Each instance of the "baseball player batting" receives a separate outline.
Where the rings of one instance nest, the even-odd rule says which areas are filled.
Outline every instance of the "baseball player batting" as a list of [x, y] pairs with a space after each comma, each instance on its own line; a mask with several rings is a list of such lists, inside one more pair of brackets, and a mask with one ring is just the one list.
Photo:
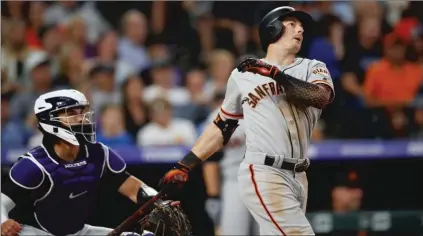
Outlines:
[[229, 77], [225, 98], [220, 110], [213, 123], [207, 127], [188, 154], [171, 170], [167, 172], [161, 181], [162, 185], [177, 182], [181, 185], [188, 180], [188, 173], [197, 165], [227, 144], [238, 124], [238, 119], [244, 119], [246, 138], [246, 152], [238, 174], [238, 190], [241, 198], [259, 225], [261, 235], [315, 235], [312, 228], [305, 216], [308, 186], [306, 171], [310, 164], [307, 154], [313, 128], [318, 120], [323, 108], [333, 100], [335, 95], [330, 75], [324, 63], [304, 58], [296, 58], [303, 40], [303, 33], [309, 29], [312, 22], [311, 16], [304, 12], [298, 11], [290, 7], [279, 7], [268, 13], [260, 22], [259, 32], [262, 48], [267, 52], [264, 59], [247, 58], [242, 61]]
[[[148, 199], [157, 194], [155, 190], [127, 172], [124, 160], [116, 153], [108, 147], [95, 141], [95, 125], [93, 113], [85, 96], [77, 90], [58, 90], [41, 95], [35, 102], [34, 111], [38, 121], [38, 126], [43, 135], [43, 140], [41, 145], [20, 156], [19, 160], [11, 167], [9, 174], [9, 180], [4, 183], [1, 190], [1, 235], [58, 235], [107, 235], [112, 229], [88, 225], [86, 222], [96, 197], [101, 197], [100, 184], [103, 184], [127, 197], [135, 203], [142, 204]], [[155, 227], [150, 227], [151, 231], [144, 230], [141, 235], [153, 235]]]

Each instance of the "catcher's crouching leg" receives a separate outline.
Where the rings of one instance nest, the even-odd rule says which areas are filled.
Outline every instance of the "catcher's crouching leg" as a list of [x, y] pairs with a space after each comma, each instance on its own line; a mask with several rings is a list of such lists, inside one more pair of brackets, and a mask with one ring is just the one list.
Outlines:
[[165, 201], [161, 203], [140, 221], [141, 225], [141, 232], [145, 232], [145, 236], [151, 236], [147, 232], [149, 231], [153, 233], [154, 236], [191, 236], [191, 226], [186, 216], [182, 211], [179, 205], [175, 206], [171, 206], [172, 201]]

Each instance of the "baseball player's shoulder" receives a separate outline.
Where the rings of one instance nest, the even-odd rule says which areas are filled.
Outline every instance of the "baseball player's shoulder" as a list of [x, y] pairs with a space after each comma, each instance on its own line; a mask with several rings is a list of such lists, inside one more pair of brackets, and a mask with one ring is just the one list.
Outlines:
[[237, 68], [236, 68], [234, 69], [233, 69], [230, 75], [228, 80], [233, 80], [237, 78], [239, 78], [239, 77], [242, 73], [237, 70]]
[[28, 151], [25, 155], [28, 155], [32, 157], [33, 158], [37, 159], [45, 157], [45, 156], [49, 154], [46, 152], [46, 148], [43, 146], [37, 146]]
[[124, 159], [117, 153], [111, 149], [111, 148], [100, 142], [96, 143], [103, 149], [105, 161], [106, 161], [106, 164], [109, 170], [114, 173], [119, 173], [125, 170], [126, 168], [126, 163]]
[[318, 66], [326, 67], [326, 64], [323, 62], [315, 59], [311, 59], [307, 58], [297, 57], [295, 60], [300, 62], [302, 64], [308, 65], [309, 69], [310, 68]]
[[23, 188], [28, 189], [35, 189], [39, 187], [43, 182], [45, 178], [45, 174], [43, 168], [40, 163], [39, 164], [29, 152], [20, 156], [18, 160], [12, 167], [9, 172], [10, 179], [17, 185]]

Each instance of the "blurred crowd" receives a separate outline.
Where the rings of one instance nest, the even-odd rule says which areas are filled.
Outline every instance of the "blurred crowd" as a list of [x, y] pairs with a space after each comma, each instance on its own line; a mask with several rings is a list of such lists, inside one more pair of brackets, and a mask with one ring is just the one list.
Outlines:
[[[173, 1], [136, 2], [90, 1], [1, 1], [1, 102], [2, 146], [11, 147], [37, 146], [41, 140], [33, 113], [33, 103], [38, 95], [59, 88], [72, 88], [80, 90], [88, 97], [97, 116], [97, 140], [109, 145], [192, 145], [208, 116], [222, 101], [228, 76], [244, 56], [264, 57], [259, 41], [257, 26], [260, 18], [273, 7], [289, 4], [285, 2]], [[336, 88], [336, 99], [324, 112], [313, 137], [315, 142], [326, 139], [382, 139], [423, 137], [423, 13], [423, 2], [397, 1], [346, 1], [338, 2], [292, 1], [289, 5], [310, 13], [316, 22], [312, 32], [308, 32], [299, 56], [323, 61], [330, 71]]]

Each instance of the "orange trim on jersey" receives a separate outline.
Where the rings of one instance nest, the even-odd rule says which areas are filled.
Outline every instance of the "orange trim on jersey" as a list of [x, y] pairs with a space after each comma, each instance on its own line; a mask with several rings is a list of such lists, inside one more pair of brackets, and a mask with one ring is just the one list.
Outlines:
[[333, 87], [330, 83], [324, 80], [314, 80], [316, 81], [312, 81], [312, 83], [320, 83], [329, 85], [331, 88]]
[[229, 117], [237, 118], [238, 119], [243, 118], [243, 114], [232, 114], [227, 112], [221, 107], [220, 109], [223, 114]]
[[250, 172], [251, 176], [252, 183], [253, 183], [256, 194], [259, 199], [260, 202], [267, 214], [270, 218], [272, 222], [281, 233], [283, 236], [287, 236], [280, 226], [277, 223], [271, 214], [264, 202], [258, 190], [258, 188], [257, 184], [255, 180], [255, 176], [253, 168], [253, 164], [250, 164], [249, 167]]

